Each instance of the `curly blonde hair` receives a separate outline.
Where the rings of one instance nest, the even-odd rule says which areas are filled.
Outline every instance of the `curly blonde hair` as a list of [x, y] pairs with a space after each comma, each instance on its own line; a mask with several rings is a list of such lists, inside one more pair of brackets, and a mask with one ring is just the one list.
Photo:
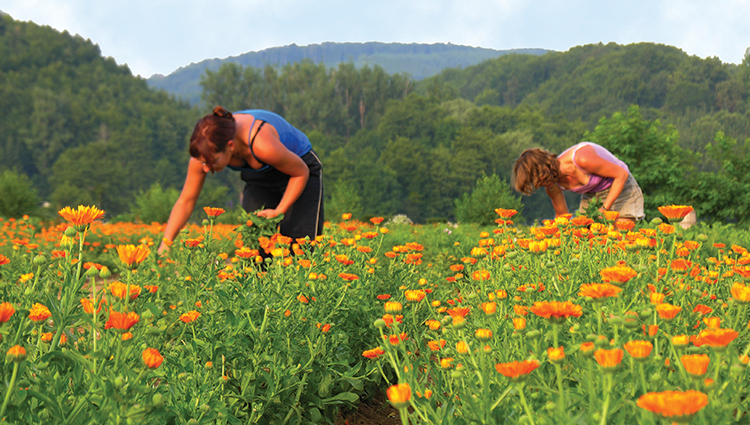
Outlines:
[[560, 175], [559, 161], [556, 155], [542, 149], [536, 148], [532, 148], [524, 151], [514, 163], [512, 175], [512, 184], [515, 190], [527, 196], [533, 194], [536, 189], [556, 184]]

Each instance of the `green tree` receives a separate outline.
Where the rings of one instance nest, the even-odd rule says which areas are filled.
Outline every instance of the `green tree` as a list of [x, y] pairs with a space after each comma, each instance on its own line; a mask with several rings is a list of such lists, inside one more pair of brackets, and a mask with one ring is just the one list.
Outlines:
[[39, 205], [38, 193], [27, 176], [12, 170], [4, 170], [0, 176], [0, 192], [3, 196], [0, 196], [0, 216], [7, 217], [20, 217], [24, 215], [35, 215]]
[[691, 182], [695, 172], [694, 165], [697, 159], [697, 155], [680, 147], [677, 143], [678, 135], [673, 127], [663, 128], [659, 121], [650, 121], [643, 119], [637, 106], [631, 106], [626, 114], [616, 113], [610, 118], [602, 118], [594, 131], [586, 136], [585, 139], [603, 146], [628, 165], [630, 171], [637, 181], [644, 194], [644, 206], [647, 217], [659, 217], [658, 206], [688, 202]]
[[364, 211], [362, 207], [362, 199], [357, 190], [355, 184], [349, 180], [339, 179], [332, 187], [330, 201], [326, 202], [325, 207], [325, 213], [328, 220], [335, 222], [341, 219], [342, 214], [347, 213], [351, 213], [353, 218], [357, 219], [362, 217]]
[[138, 193], [135, 200], [135, 204], [131, 212], [133, 217], [143, 223], [149, 224], [154, 222], [159, 223], [167, 223], [172, 209], [180, 193], [176, 189], [172, 188], [164, 190], [160, 183], [154, 183], [149, 189]]
[[707, 156], [716, 164], [717, 172], [702, 172], [695, 178], [691, 193], [690, 203], [699, 213], [699, 217], [708, 221], [727, 221], [740, 223], [745, 225], [750, 221], [750, 217], [747, 213], [750, 209], [750, 138], [743, 143], [738, 143], [735, 139], [725, 136], [723, 132], [718, 132], [713, 143], [707, 147]]
[[498, 217], [494, 210], [498, 208], [515, 209], [520, 213], [513, 218], [519, 221], [523, 221], [520, 214], [523, 208], [523, 204], [520, 199], [513, 194], [507, 182], [499, 178], [496, 174], [489, 176], [484, 175], [477, 180], [475, 188], [469, 193], [464, 193], [461, 198], [455, 200], [455, 215], [457, 220], [462, 223], [474, 223], [482, 225], [492, 225]]

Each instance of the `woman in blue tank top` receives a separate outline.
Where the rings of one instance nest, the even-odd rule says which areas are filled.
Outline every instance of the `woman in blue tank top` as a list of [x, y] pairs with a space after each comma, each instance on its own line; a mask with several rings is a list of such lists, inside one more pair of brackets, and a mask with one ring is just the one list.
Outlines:
[[[192, 213], [205, 181], [206, 175], [228, 168], [241, 172], [241, 177], [246, 183], [242, 198], [242, 207], [249, 212], [263, 208], [257, 216], [272, 218], [284, 213], [284, 218], [280, 224], [280, 234], [294, 238], [315, 237], [323, 232], [323, 201], [322, 164], [313, 150], [306, 135], [273, 112], [261, 110], [247, 110], [231, 113], [218, 105], [211, 114], [204, 117], [195, 126], [190, 141], [190, 159], [185, 184], [166, 225], [164, 238], [171, 241], [183, 227]], [[163, 242], [158, 251], [166, 247]]]

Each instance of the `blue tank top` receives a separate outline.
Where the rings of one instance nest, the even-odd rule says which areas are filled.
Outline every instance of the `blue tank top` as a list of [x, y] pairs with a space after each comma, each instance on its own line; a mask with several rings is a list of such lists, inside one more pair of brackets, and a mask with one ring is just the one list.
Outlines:
[[[291, 125], [282, 117], [274, 112], [263, 110], [253, 109], [255, 110], [242, 110], [233, 113], [236, 114], [248, 114], [253, 116], [253, 121], [251, 124], [251, 130], [257, 120], [265, 122], [273, 126], [276, 130], [279, 136], [281, 143], [290, 151], [300, 157], [303, 156], [312, 150], [311, 144], [307, 136], [301, 131]], [[226, 167], [236, 171], [248, 171], [246, 170], [258, 171], [265, 170], [271, 166], [265, 165], [259, 169], [254, 169], [249, 166], [243, 167], [236, 167], [229, 165]], [[248, 136], [248, 143], [251, 143], [251, 133]]]

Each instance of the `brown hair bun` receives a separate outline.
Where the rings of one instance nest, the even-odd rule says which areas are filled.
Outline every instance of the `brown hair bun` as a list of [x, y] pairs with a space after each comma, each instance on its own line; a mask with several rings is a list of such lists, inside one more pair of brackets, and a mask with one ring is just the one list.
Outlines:
[[221, 106], [216, 106], [213, 110], [213, 114], [218, 117], [223, 118], [231, 119], [233, 118], [232, 114], [228, 110]]

